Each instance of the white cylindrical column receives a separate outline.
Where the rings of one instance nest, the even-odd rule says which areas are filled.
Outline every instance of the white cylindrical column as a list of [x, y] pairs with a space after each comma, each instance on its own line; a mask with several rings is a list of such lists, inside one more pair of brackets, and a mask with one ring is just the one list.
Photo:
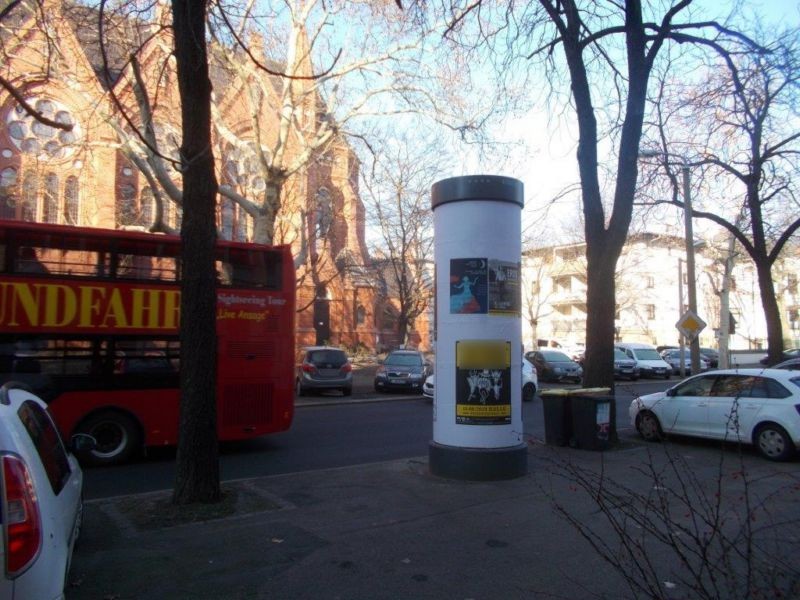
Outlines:
[[524, 475], [527, 471], [527, 448], [523, 441], [521, 407], [521, 370], [522, 348], [520, 311], [521, 211], [524, 204], [522, 183], [515, 179], [498, 176], [462, 176], [439, 181], [432, 186], [436, 279], [436, 368], [433, 437], [429, 450], [429, 463], [432, 474], [455, 478], [475, 480], [506, 479]]

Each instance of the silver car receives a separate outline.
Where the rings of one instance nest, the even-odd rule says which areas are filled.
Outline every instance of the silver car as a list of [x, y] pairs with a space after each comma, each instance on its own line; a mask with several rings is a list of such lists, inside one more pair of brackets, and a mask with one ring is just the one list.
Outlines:
[[297, 396], [303, 396], [311, 392], [319, 392], [331, 390], [339, 390], [346, 396], [350, 396], [352, 392], [352, 365], [343, 349], [325, 346], [314, 346], [303, 349], [303, 358], [297, 369], [296, 381], [295, 382]]
[[[65, 446], [44, 402], [19, 383], [9, 382], [0, 387], [0, 504], [2, 508], [2, 539], [0, 543], [0, 555], [4, 568], [0, 580], [0, 598], [37, 599], [62, 599], [75, 543], [80, 531], [83, 512], [82, 496], [83, 474], [77, 460]], [[76, 440], [87, 440], [86, 450], [92, 450], [91, 438], [82, 434]]]

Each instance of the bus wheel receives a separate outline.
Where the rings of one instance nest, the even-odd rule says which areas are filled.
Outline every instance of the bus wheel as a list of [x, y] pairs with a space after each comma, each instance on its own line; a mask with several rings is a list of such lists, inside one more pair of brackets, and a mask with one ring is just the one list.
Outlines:
[[96, 448], [85, 454], [85, 462], [95, 466], [102, 466], [121, 463], [129, 459], [140, 449], [141, 437], [138, 425], [132, 417], [117, 411], [106, 411], [92, 415], [80, 424], [77, 431], [92, 436], [96, 441]]

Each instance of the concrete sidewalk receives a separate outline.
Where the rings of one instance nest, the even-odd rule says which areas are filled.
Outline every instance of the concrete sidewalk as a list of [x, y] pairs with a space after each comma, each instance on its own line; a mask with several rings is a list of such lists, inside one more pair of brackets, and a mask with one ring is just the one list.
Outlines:
[[[668, 466], [678, 458], [682, 470], [690, 471], [714, 493], [715, 482], [724, 481], [726, 494], [742, 495], [743, 470], [752, 478], [750, 495], [768, 495], [779, 485], [797, 486], [797, 462], [777, 466], [746, 453], [741, 460], [735, 450], [725, 450], [721, 462], [719, 448], [689, 444], [642, 444], [629, 439], [605, 453], [530, 445], [528, 476], [501, 482], [465, 482], [435, 478], [428, 473], [427, 457], [224, 483], [227, 500], [210, 512], [201, 510], [195, 517], [212, 519], [183, 524], [169, 512], [169, 491], [87, 502], [83, 534], [74, 559], [66, 595], [70, 600], [187, 599], [475, 599], [632, 597], [626, 583], [559, 513], [595, 529], [613, 550], [619, 544], [603, 514], [581, 484], [604, 472], [610, 499], [616, 483], [624, 483], [631, 498], [659, 487], [641, 471], [644, 465]], [[664, 598], [693, 597], [679, 582], [680, 565], [670, 553], [654, 544], [652, 549], [663, 582]], [[796, 497], [771, 499], [769, 508], [776, 519], [797, 525], [800, 506]], [[800, 537], [796, 529], [786, 549], [786, 556], [798, 556]]]

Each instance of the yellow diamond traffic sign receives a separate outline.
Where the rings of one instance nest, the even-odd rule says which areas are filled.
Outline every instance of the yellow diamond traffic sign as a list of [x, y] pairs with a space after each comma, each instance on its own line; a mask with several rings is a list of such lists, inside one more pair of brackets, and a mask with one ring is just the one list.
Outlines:
[[688, 342], [692, 342], [706, 326], [707, 324], [697, 315], [691, 310], [687, 310], [681, 317], [676, 324], [676, 327]]

